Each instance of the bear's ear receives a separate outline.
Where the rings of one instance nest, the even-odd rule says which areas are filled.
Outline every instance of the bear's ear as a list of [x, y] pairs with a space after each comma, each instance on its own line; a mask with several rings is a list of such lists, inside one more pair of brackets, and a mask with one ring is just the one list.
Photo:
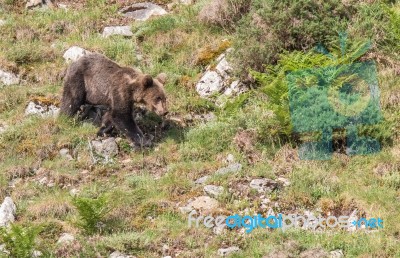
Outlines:
[[165, 83], [167, 79], [167, 77], [166, 73], [159, 73], [161, 74], [157, 75], [156, 79], [162, 84], [166, 84]]
[[142, 81], [144, 88], [148, 88], [152, 86], [153, 84], [153, 80], [151, 76], [149, 75], [145, 75], [142, 80]]

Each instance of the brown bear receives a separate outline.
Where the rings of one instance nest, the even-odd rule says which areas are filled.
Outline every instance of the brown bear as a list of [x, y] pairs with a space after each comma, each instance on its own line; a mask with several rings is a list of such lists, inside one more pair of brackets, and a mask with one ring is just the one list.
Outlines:
[[133, 112], [134, 104], [144, 104], [148, 110], [153, 111], [162, 117], [168, 113], [166, 105], [166, 95], [164, 89], [164, 84], [167, 76], [163, 73], [154, 78], [135, 69], [128, 67], [122, 67], [101, 54], [94, 53], [82, 57], [78, 60], [70, 65], [66, 73], [64, 80], [64, 89], [61, 104], [61, 113], [71, 117], [76, 114], [82, 105], [92, 105], [107, 106], [108, 108], [102, 119], [102, 127], [99, 132], [101, 134], [105, 133], [113, 127], [123, 133], [133, 142], [139, 145], [143, 145], [144, 139], [143, 134], [136, 124], [133, 118]]

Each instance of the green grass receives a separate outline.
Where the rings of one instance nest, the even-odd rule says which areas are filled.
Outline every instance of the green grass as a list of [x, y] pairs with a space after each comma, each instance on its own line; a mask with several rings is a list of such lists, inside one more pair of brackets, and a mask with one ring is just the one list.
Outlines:
[[[397, 62], [377, 61], [381, 94], [381, 108], [386, 121], [385, 126], [377, 128], [383, 144], [382, 152], [374, 155], [349, 157], [336, 153], [330, 161], [301, 161], [296, 158], [296, 141], [282, 134], [284, 127], [270, 108], [271, 100], [257, 84], [253, 83], [254, 91], [231, 100], [222, 108], [197, 96], [195, 86], [207, 64], [197, 62], [199, 55], [226, 39], [236, 46], [237, 34], [245, 28], [229, 31], [201, 23], [197, 17], [199, 11], [208, 1], [201, 1], [191, 6], [177, 6], [173, 13], [144, 22], [135, 22], [121, 19], [117, 12], [119, 4], [110, 4], [106, 1], [88, 1], [78, 9], [72, 4], [69, 11], [58, 9], [42, 11], [27, 11], [15, 5], [16, 1], [0, 1], [5, 6], [0, 11], [0, 19], [6, 20], [0, 40], [0, 68], [18, 72], [22, 79], [21, 85], [0, 87], [0, 121], [10, 126], [0, 137], [0, 201], [10, 194], [17, 206], [17, 219], [15, 223], [22, 231], [29, 231], [31, 225], [40, 227], [40, 232], [34, 236], [35, 250], [40, 250], [48, 257], [93, 257], [98, 255], [106, 257], [115, 250], [140, 257], [158, 257], [169, 254], [162, 252], [163, 246], [168, 245], [171, 254], [186, 257], [216, 257], [218, 248], [235, 245], [242, 249], [231, 257], [262, 257], [273, 251], [287, 252], [286, 243], [295, 241], [294, 255], [298, 256], [305, 250], [321, 248], [328, 252], [341, 248], [346, 257], [400, 257], [399, 233], [400, 147], [398, 136], [400, 110], [393, 93], [400, 92]], [[62, 57], [64, 51], [73, 45], [104, 54], [122, 65], [138, 67], [145, 72], [154, 76], [161, 72], [168, 73], [166, 88], [171, 115], [179, 117], [214, 112], [217, 118], [209, 122], [195, 121], [187, 126], [173, 125], [163, 131], [155, 147], [140, 151], [133, 150], [125, 139], [118, 142], [120, 152], [112, 163], [93, 162], [89, 142], [94, 139], [97, 129], [92, 125], [63, 117], [53, 118], [25, 117], [24, 110], [31, 98], [42, 97], [60, 99], [62, 88], [61, 75], [67, 66]], [[220, 236], [205, 228], [188, 228], [187, 215], [180, 213], [179, 207], [185, 206], [191, 198], [204, 195], [203, 187], [193, 182], [204, 175], [210, 176], [207, 183], [224, 187], [224, 193], [217, 199], [220, 205], [215, 214], [235, 214], [248, 209], [248, 213], [262, 211], [260, 195], [255, 191], [236, 190], [246, 196], [237, 196], [230, 192], [239, 183], [262, 177], [274, 179], [282, 176], [292, 183], [265, 196], [278, 205], [274, 211], [285, 213], [311, 211], [331, 212], [346, 216], [356, 208], [367, 217], [381, 217], [384, 221], [384, 228], [374, 233], [329, 230], [319, 233], [302, 230], [290, 230], [286, 232], [257, 229], [250, 234], [242, 234], [237, 230], [225, 230]], [[83, 210], [74, 206], [74, 199], [70, 194], [70, 189], [79, 189], [78, 197], [91, 200], [99, 196], [106, 196], [111, 208], [89, 223], [90, 230], [81, 227]], [[252, 150], [261, 158], [255, 162], [249, 161], [247, 153], [240, 149], [234, 139], [237, 133], [245, 130], [254, 130], [256, 139]], [[399, 3], [391, 9], [391, 34], [387, 42], [392, 50], [383, 47], [381, 55], [393, 61], [399, 58], [392, 40], [399, 37], [398, 25]], [[115, 36], [108, 38], [101, 38], [103, 26], [120, 23], [131, 26], [135, 36], [131, 38]], [[229, 153], [244, 166], [240, 172], [224, 175], [215, 175], [215, 171], [227, 165], [225, 160]], [[76, 239], [72, 246], [64, 247], [55, 244], [64, 231], [73, 234]], [[143, 127], [153, 132], [161, 120], [150, 115], [143, 121]], [[63, 147], [70, 150], [75, 160], [69, 161], [58, 154]], [[51, 187], [37, 183], [45, 176], [56, 183]], [[101, 230], [93, 230], [93, 222], [101, 221]], [[14, 189], [8, 186], [10, 180], [19, 178]], [[296, 52], [286, 55], [302, 57], [305, 52]], [[369, 15], [367, 7], [361, 11]]]

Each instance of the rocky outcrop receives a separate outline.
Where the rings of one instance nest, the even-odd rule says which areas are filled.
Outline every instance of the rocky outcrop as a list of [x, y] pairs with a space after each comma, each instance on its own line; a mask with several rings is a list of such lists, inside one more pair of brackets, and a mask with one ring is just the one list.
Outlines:
[[210, 65], [199, 81], [196, 85], [196, 90], [202, 98], [207, 98], [216, 94], [222, 94], [228, 96], [237, 95], [244, 92], [248, 90], [246, 86], [238, 80], [234, 80], [232, 76], [232, 68], [226, 58], [226, 54], [233, 50], [229, 48], [227, 51], [219, 56], [216, 61], [218, 62], [214, 69]]

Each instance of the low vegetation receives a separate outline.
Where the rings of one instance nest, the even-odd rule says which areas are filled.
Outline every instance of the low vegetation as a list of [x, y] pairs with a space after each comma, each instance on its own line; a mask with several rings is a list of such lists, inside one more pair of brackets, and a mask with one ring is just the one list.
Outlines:
[[[241, 0], [200, 0], [190, 5], [174, 5], [170, 14], [139, 22], [124, 18], [117, 12], [126, 1], [88, 1], [66, 0], [67, 10], [61, 8], [26, 10], [22, 1], [0, 0], [0, 19], [7, 21], [1, 27], [0, 50], [0, 69], [18, 74], [23, 81], [17, 86], [0, 86], [0, 127], [7, 124], [7, 129], [0, 134], [0, 201], [10, 195], [18, 207], [16, 220], [8, 230], [0, 229], [0, 241], [13, 257], [29, 257], [35, 249], [46, 257], [107, 257], [115, 251], [142, 257], [216, 257], [219, 249], [234, 245], [241, 249], [231, 257], [279, 257], [287, 252], [296, 257], [307, 251], [323, 250], [329, 252], [340, 249], [346, 257], [400, 257], [399, 233], [400, 158], [399, 128], [400, 78], [400, 5], [397, 1]], [[96, 158], [90, 142], [96, 137], [97, 128], [93, 125], [62, 117], [25, 116], [24, 111], [30, 100], [58, 105], [62, 90], [62, 81], [67, 65], [62, 56], [68, 48], [76, 45], [93, 52], [102, 53], [122, 65], [134, 66], [154, 76], [162, 72], [169, 74], [166, 88], [171, 120], [165, 124], [153, 114], [144, 114], [138, 125], [155, 136], [155, 147], [136, 150], [123, 137], [117, 140], [119, 152], [109, 163]], [[381, 152], [371, 155], [346, 156], [343, 143], [344, 135], [339, 129], [334, 136], [338, 143], [331, 160], [322, 161], [301, 161], [296, 153], [303, 138], [292, 131], [286, 76], [287, 72], [300, 69], [341, 65], [345, 63], [374, 61], [378, 72], [382, 121], [376, 126], [358, 129], [380, 141]], [[324, 215], [349, 215], [356, 209], [359, 216], [383, 218], [385, 228], [372, 232], [363, 229], [352, 232], [336, 229], [319, 232], [297, 229], [287, 231], [258, 229], [249, 234], [236, 230], [224, 229], [220, 235], [205, 227], [189, 228], [186, 214], [179, 209], [196, 197], [205, 195], [202, 185], [196, 184], [196, 180], [208, 174], [207, 184], [222, 186], [225, 190], [216, 199], [220, 205], [212, 214], [267, 214], [270, 207], [276, 213], [300, 213], [311, 211]], [[234, 74], [250, 86], [251, 90], [236, 97], [231, 97], [225, 105], [220, 106], [198, 95], [195, 86], [207, 66], [213, 67], [218, 56], [231, 46], [235, 49], [227, 57], [234, 65]], [[246, 188], [253, 178], [269, 178], [275, 180], [282, 177], [291, 183], [265, 194]], [[107, 38], [100, 36], [104, 26], [125, 24], [132, 27], [133, 37], [114, 36]], [[235, 173], [215, 174], [217, 170], [227, 166], [228, 154], [243, 168]], [[56, 244], [58, 239], [65, 232], [75, 235], [75, 240], [65, 245]], [[67, 149], [71, 159], [59, 154], [61, 149]], [[166, 8], [171, 1], [155, 1]], [[270, 201], [265, 209], [262, 202], [265, 198]], [[346, 31], [347, 41], [339, 41]], [[203, 118], [213, 112], [214, 118]]]

